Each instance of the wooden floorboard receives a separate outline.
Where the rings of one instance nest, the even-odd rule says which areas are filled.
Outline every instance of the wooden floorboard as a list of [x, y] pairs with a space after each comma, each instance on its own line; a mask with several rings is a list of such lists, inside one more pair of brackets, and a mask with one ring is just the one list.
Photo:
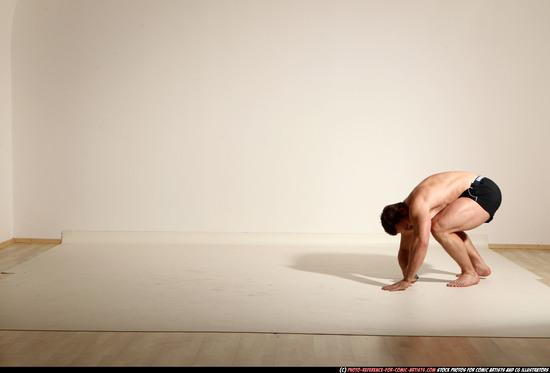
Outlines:
[[[490, 338], [379, 336], [286, 334], [254, 333], [185, 333], [117, 332], [11, 331], [0, 331], [0, 366], [56, 367], [109, 367], [126, 366], [155, 367], [168, 366], [252, 367], [349, 366], [403, 367], [413, 366], [456, 367], [516, 367], [520, 366], [541, 367], [550, 367], [550, 338]], [[543, 283], [550, 284], [550, 250], [494, 249], [500, 254], [540, 276]], [[15, 243], [0, 249], [0, 270], [9, 274], [9, 269], [52, 248], [55, 244], [27, 243]]]

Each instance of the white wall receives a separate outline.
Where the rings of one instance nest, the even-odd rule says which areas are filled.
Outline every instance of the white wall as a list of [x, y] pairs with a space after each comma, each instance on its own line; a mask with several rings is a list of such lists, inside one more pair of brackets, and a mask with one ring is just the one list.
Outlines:
[[448, 170], [470, 170], [493, 178], [503, 189], [504, 202], [494, 221], [478, 230], [496, 243], [550, 243], [547, 219], [550, 184], [548, 141], [550, 112], [550, 2], [543, 0], [428, 1], [344, 0], [109, 0], [19, 0], [13, 26], [14, 175], [14, 236], [59, 238], [62, 230], [359, 233], [380, 233], [379, 214], [384, 205], [402, 200], [421, 179], [432, 173]]
[[13, 182], [12, 175], [12, 120], [11, 97], [11, 39], [12, 21], [16, 0], [4, 0], [0, 2], [0, 243], [9, 240], [13, 237], [13, 191], [12, 186]]

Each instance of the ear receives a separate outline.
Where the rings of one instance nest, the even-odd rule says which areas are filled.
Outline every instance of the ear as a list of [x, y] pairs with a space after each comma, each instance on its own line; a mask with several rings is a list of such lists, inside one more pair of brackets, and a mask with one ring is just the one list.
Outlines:
[[398, 212], [402, 215], [408, 215], [408, 209], [403, 207], [402, 207], [398, 209]]

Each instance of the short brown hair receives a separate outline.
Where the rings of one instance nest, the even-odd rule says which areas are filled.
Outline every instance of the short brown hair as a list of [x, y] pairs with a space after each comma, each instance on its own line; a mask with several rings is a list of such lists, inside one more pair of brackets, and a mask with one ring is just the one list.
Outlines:
[[[394, 204], [388, 205], [383, 209], [381, 216], [381, 223], [385, 231], [394, 237], [397, 233], [395, 225], [399, 223], [402, 219], [408, 217], [408, 208], [406, 204], [402, 202], [399, 202]], [[407, 212], [407, 213], [403, 213], [400, 209], [404, 208]]]

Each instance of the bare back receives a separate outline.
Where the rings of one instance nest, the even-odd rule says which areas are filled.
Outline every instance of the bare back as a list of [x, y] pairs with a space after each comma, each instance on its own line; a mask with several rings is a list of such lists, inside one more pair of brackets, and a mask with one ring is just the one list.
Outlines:
[[417, 207], [428, 210], [431, 219], [451, 203], [457, 200], [462, 193], [466, 190], [478, 175], [474, 173], [461, 171], [451, 171], [437, 174], [430, 176], [421, 182], [409, 195], [403, 202], [412, 209]]

